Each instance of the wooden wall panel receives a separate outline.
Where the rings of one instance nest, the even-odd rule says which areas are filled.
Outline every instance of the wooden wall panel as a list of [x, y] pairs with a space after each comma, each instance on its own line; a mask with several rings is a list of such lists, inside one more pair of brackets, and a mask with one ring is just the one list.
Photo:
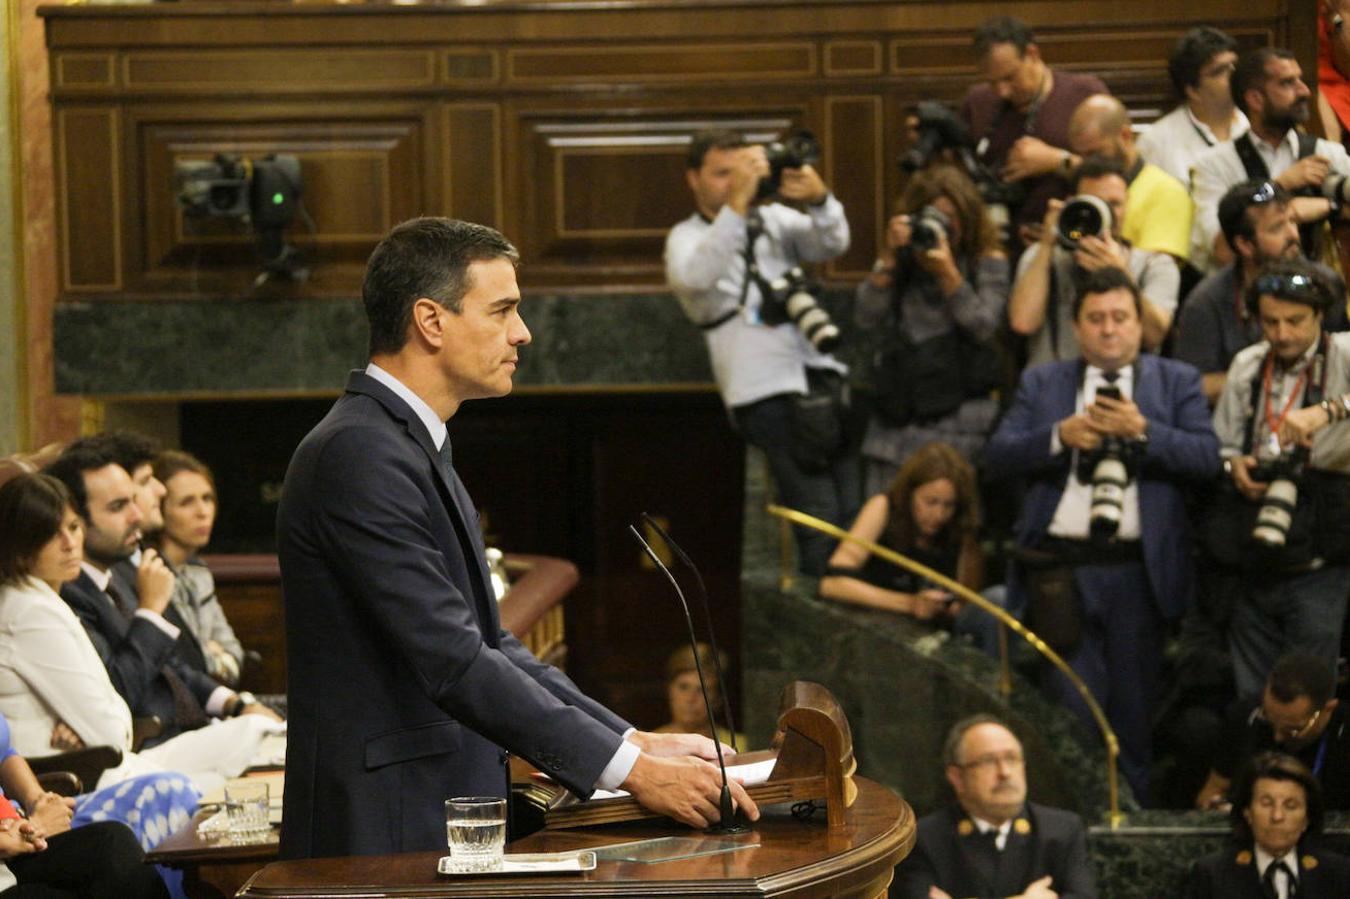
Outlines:
[[218, 223], [182, 225], [163, 185], [173, 161], [230, 149], [294, 151], [305, 162], [306, 204], [318, 227], [312, 236], [298, 226], [293, 237], [311, 254], [311, 282], [276, 289], [277, 296], [352, 295], [359, 289], [361, 264], [381, 229], [413, 214], [444, 213], [498, 225], [523, 249], [525, 288], [661, 290], [663, 232], [691, 210], [681, 159], [689, 135], [707, 124], [746, 128], [757, 141], [803, 126], [826, 138], [827, 181], [845, 203], [854, 235], [853, 250], [828, 270], [839, 281], [862, 277], [871, 259], [886, 208], [903, 184], [897, 159], [907, 107], [924, 98], [956, 103], [977, 77], [969, 33], [980, 20], [1004, 11], [1027, 19], [1051, 65], [1100, 74], [1143, 125], [1172, 106], [1165, 60], [1176, 37], [1192, 25], [1219, 21], [1246, 46], [1286, 43], [1304, 49], [1316, 0], [1191, 1], [1024, 0], [1020, 2], [824, 0], [814, 2], [634, 0], [625, 4], [482, 3], [408, 7], [304, 4], [164, 4], [46, 7], [58, 145], [71, 126], [92, 142], [57, 172], [63, 196], [81, 195], [60, 255], [67, 292], [154, 297], [248, 292], [256, 267], [246, 236]]
[[64, 177], [59, 189], [61, 216], [61, 246], [65, 290], [73, 293], [95, 291], [116, 291], [122, 289], [121, 238], [120, 232], [122, 187], [119, 137], [120, 117], [116, 108], [71, 108], [58, 110], [55, 119], [58, 166]]

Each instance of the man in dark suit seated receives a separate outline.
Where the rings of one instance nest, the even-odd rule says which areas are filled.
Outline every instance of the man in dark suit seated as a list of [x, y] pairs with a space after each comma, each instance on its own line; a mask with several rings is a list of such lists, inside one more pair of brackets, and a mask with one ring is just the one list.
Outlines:
[[[475, 506], [452, 466], [447, 421], [466, 400], [509, 394], [520, 350], [531, 338], [519, 312], [515, 248], [490, 227], [428, 217], [397, 226], [372, 253], [362, 292], [370, 327], [370, 365], [349, 377], [346, 393], [297, 448], [287, 472], [278, 514], [278, 545], [286, 607], [289, 727], [281, 854], [291, 858], [445, 849], [443, 800], [458, 796], [506, 796], [509, 788], [508, 750], [518, 753], [579, 796], [621, 787], [647, 808], [698, 827], [719, 819], [720, 782], [711, 739], [700, 735], [643, 733], [585, 695], [560, 672], [538, 660], [499, 623]], [[730, 792], [752, 819], [759, 813], [739, 783]]]
[[[1192, 602], [1193, 574], [1182, 482], [1214, 477], [1219, 471], [1218, 445], [1195, 367], [1139, 352], [1142, 334], [1140, 293], [1125, 271], [1105, 267], [1083, 277], [1073, 304], [1073, 327], [1082, 357], [1030, 368], [1023, 374], [1012, 406], [987, 446], [984, 459], [988, 478], [1024, 477], [1029, 485], [1014, 532], [1021, 561], [1009, 582], [1010, 607], [1028, 609], [1032, 630], [1059, 629], [1052, 641], [1103, 708], [1120, 741], [1122, 769], [1138, 800], [1146, 802], [1151, 746], [1151, 719], [1160, 669], [1164, 622], [1178, 618]], [[1096, 724], [1078, 690], [1056, 670], [1049, 686], [1090, 728]], [[1056, 589], [1045, 589], [1047, 572], [1054, 574]]]
[[[148, 747], [207, 723], [209, 718], [253, 714], [277, 717], [272, 711], [223, 686], [185, 663], [175, 651], [180, 631], [164, 617], [174, 588], [174, 576], [154, 550], [143, 550], [134, 592], [113, 577], [112, 567], [137, 551], [144, 519], [135, 499], [136, 489], [129, 473], [98, 443], [76, 444], [64, 452], [46, 471], [66, 484], [85, 529], [84, 555], [80, 577], [62, 587], [61, 597], [78, 614], [114, 685], [136, 717], [157, 716], [164, 724], [161, 734], [145, 742]], [[62, 734], [60, 724], [52, 742], [58, 748], [79, 748], [69, 742], [74, 734]]]
[[919, 820], [916, 845], [899, 867], [889, 895], [901, 899], [955, 899], [996, 896], [1020, 899], [1089, 899], [1098, 895], [1088, 861], [1083, 824], [1076, 814], [1026, 801], [1026, 775], [1021, 743], [997, 718], [983, 713], [957, 722], [950, 731], [943, 750], [946, 777], [955, 792], [956, 802]]

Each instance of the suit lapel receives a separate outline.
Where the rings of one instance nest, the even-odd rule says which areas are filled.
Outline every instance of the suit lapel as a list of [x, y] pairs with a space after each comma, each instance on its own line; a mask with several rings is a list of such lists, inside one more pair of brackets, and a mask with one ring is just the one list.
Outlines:
[[1018, 895], [1033, 879], [1033, 866], [1036, 861], [1038, 837], [1034, 830], [1028, 811], [1024, 810], [1014, 821], [1003, 850], [1000, 855], [996, 891], [998, 895]]
[[999, 853], [992, 840], [979, 833], [970, 817], [958, 814], [955, 838], [958, 853], [965, 869], [970, 875], [969, 883], [979, 895], [992, 895], [995, 891], [999, 870]]

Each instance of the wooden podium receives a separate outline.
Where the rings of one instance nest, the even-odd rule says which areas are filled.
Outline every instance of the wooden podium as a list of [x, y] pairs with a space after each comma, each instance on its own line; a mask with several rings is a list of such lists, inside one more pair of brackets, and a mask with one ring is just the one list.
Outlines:
[[730, 840], [756, 846], [736, 851], [650, 864], [601, 860], [594, 871], [579, 875], [457, 877], [437, 875], [436, 866], [442, 852], [276, 862], [254, 875], [238, 894], [249, 899], [328, 899], [332, 897], [538, 897], [675, 897], [698, 896], [739, 897], [854, 897], [876, 899], [884, 896], [895, 866], [911, 849], [916, 835], [913, 812], [894, 792], [869, 780], [856, 778], [857, 794], [840, 827], [830, 827], [823, 811], [804, 821], [793, 818], [787, 805], [762, 808], [764, 814], [748, 833], [732, 838], [707, 835], [664, 822], [641, 821], [573, 830], [545, 830], [508, 845], [508, 852], [554, 852], [590, 848], [662, 836], [691, 837], [698, 841]]

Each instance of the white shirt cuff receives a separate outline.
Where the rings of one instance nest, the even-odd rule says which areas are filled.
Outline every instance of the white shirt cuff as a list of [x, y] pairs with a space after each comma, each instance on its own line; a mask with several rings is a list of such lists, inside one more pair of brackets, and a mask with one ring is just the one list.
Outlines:
[[[613, 757], [602, 772], [595, 785], [595, 789], [612, 790], [619, 789], [630, 773], [640, 755], [641, 751], [637, 745], [628, 741], [625, 733], [625, 738]], [[634, 730], [630, 728], [629, 733]]]
[[1059, 431], [1059, 426], [1057, 422], [1052, 428], [1052, 433], [1050, 447], [1050, 456], [1053, 457], [1057, 456], [1064, 451], [1064, 446], [1060, 438]]
[[218, 686], [210, 695], [205, 705], [205, 712], [212, 717], [224, 717], [224, 713], [226, 702], [235, 695], [234, 691], [224, 686]]
[[176, 641], [180, 634], [180, 629], [168, 621], [160, 614], [148, 609], [140, 608], [134, 613], [136, 617], [144, 618], [149, 621], [171, 638]]

